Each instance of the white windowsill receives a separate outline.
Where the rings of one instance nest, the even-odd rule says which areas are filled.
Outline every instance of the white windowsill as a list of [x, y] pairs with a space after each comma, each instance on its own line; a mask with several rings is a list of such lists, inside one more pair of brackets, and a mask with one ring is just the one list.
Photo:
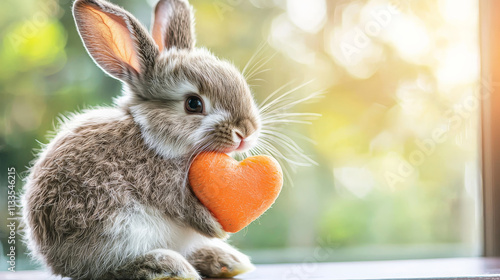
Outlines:
[[[483, 279], [500, 280], [500, 258], [449, 258], [447, 259], [409, 260], [391, 261], [349, 262], [325, 263], [280, 264], [274, 265], [258, 265], [256, 271], [239, 276], [237, 279], [274, 280], [286, 279], [317, 280], [358, 279]], [[16, 273], [8, 272], [0, 272], [0, 279], [10, 280], [53, 279], [59, 279], [61, 278], [50, 277], [49, 273], [38, 271], [21, 271]]]

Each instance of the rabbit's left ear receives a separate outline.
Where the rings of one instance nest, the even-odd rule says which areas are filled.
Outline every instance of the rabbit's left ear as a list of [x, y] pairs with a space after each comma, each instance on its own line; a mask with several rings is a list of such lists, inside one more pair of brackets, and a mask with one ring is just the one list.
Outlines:
[[133, 84], [147, 69], [153, 67], [155, 60], [159, 53], [157, 48], [151, 37], [141, 24], [131, 15], [123, 9], [104, 0], [76, 0], [73, 7], [73, 12], [77, 27], [86, 48], [93, 59], [103, 70], [112, 76], [123, 81]]
[[174, 47], [178, 49], [189, 49], [193, 48], [195, 43], [194, 24], [192, 9], [187, 0], [160, 0], [157, 4], [155, 9], [152, 30], [153, 38], [158, 46], [160, 51]]

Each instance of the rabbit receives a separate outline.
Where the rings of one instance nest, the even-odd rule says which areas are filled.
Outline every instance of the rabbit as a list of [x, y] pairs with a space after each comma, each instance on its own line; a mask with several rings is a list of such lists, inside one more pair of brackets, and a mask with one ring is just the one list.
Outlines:
[[53, 274], [76, 279], [199, 279], [203, 277], [231, 277], [255, 269], [248, 257], [227, 243], [228, 235], [206, 207], [201, 204], [191, 191], [187, 177], [188, 170], [194, 156], [201, 151], [217, 151], [226, 153], [249, 150], [258, 138], [261, 128], [261, 118], [248, 84], [238, 69], [228, 62], [219, 59], [205, 49], [195, 47], [194, 25], [192, 8], [187, 0], [160, 0], [155, 8], [151, 34], [129, 13], [122, 8], [104, 0], [76, 0], [73, 5], [73, 14], [78, 31], [88, 52], [96, 64], [106, 73], [122, 82], [124, 91], [114, 102], [113, 106], [88, 109], [70, 116], [58, 127], [55, 136], [41, 151], [30, 168], [22, 196], [23, 218], [26, 228], [26, 240], [32, 256], [50, 269]]

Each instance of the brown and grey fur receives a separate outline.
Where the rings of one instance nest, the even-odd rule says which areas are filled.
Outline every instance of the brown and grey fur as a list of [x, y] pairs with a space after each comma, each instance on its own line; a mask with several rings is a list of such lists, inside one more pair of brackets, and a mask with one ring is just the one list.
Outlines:
[[[245, 137], [258, 135], [260, 124], [259, 116], [247, 83], [235, 67], [216, 58], [206, 50], [194, 48], [194, 39], [191, 8], [185, 0], [162, 0], [157, 4], [153, 30], [154, 40], [134, 17], [121, 8], [102, 0], [77, 0], [74, 5], [74, 15], [81, 36], [89, 53], [102, 69], [124, 83], [124, 91], [114, 107], [90, 109], [72, 116], [60, 125], [57, 134], [39, 155], [32, 168], [26, 184], [23, 199], [23, 210], [28, 245], [34, 257], [43, 262], [54, 274], [81, 279], [197, 279], [201, 276], [214, 277], [230, 277], [254, 268], [248, 258], [223, 241], [227, 236], [220, 225], [192, 193], [185, 177], [193, 156], [203, 150], [227, 151], [235, 147], [235, 132]], [[113, 51], [107, 42], [95, 32], [89, 11], [98, 11], [100, 16], [116, 22], [128, 31], [139, 67], [129, 64]], [[206, 113], [195, 115], [185, 113], [183, 109], [184, 99], [193, 92], [200, 95], [209, 107]]]

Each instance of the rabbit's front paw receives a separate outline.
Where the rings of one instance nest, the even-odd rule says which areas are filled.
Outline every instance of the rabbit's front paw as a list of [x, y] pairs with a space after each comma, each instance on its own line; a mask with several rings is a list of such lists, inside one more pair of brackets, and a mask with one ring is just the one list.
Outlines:
[[220, 239], [224, 239], [228, 238], [228, 234], [216, 220], [214, 219], [212, 222], [210, 229], [213, 233], [212, 236]]
[[139, 257], [132, 262], [125, 265], [113, 273], [111, 278], [116, 279], [152, 280], [168, 280], [173, 279], [178, 280], [182, 279], [197, 280], [201, 279], [197, 272], [192, 265], [187, 262], [185, 258], [178, 253], [170, 250], [162, 249], [157, 249], [147, 253], [146, 255]]
[[196, 203], [194, 208], [190, 208], [193, 212], [186, 216], [190, 217], [189, 224], [196, 230], [202, 234], [208, 237], [214, 238], [224, 239], [228, 237], [228, 234], [216, 220], [208, 209], [199, 203]]
[[200, 248], [196, 250], [187, 257], [187, 259], [199, 272], [203, 277], [216, 278], [229, 278], [255, 269], [254, 265], [252, 264], [247, 256], [237, 251], [233, 248], [226, 244], [221, 246], [215, 244], [213, 245]]

